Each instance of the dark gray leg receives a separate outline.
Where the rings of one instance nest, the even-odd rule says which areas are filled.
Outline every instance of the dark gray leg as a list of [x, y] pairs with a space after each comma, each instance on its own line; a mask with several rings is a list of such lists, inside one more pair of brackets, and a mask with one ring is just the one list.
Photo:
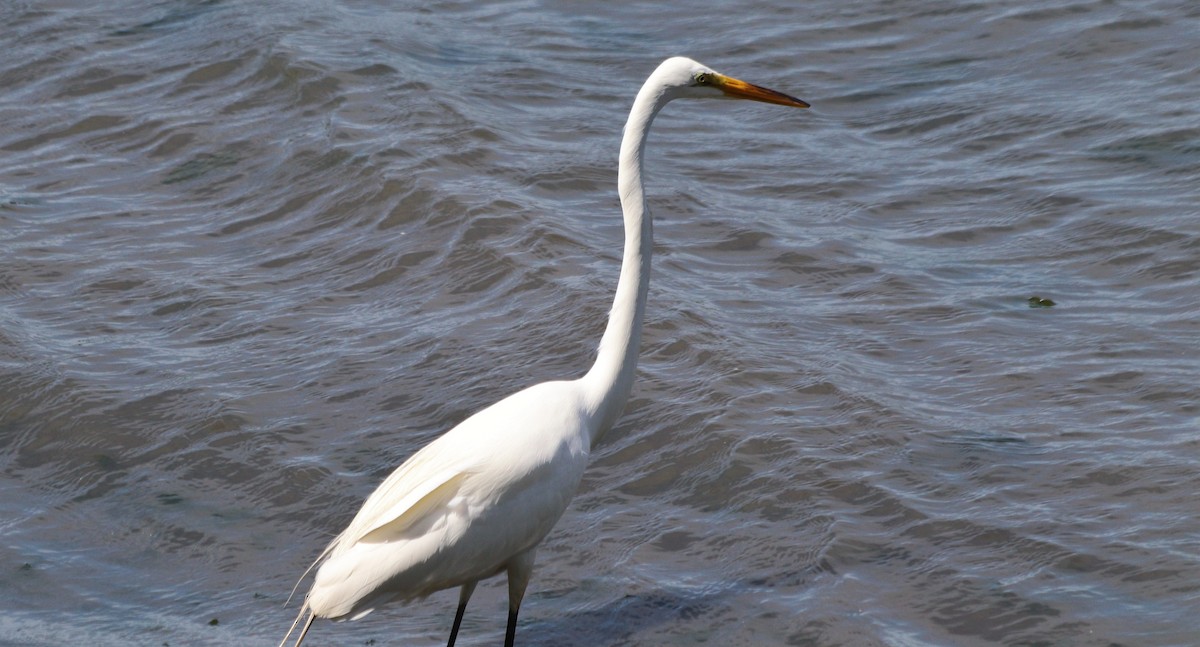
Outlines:
[[450, 635], [447, 647], [454, 647], [455, 641], [460, 628], [467, 604], [476, 586], [476, 581], [463, 585], [460, 594], [460, 599], [455, 618]]
[[510, 560], [507, 566], [509, 591], [509, 611], [505, 642], [505, 647], [514, 647], [515, 636], [518, 612], [531, 575], [534, 561], [534, 548], [516, 556]]
[[514, 647], [515, 635], [518, 613], [519, 609], [509, 609], [508, 620], [505, 641], [505, 647]]

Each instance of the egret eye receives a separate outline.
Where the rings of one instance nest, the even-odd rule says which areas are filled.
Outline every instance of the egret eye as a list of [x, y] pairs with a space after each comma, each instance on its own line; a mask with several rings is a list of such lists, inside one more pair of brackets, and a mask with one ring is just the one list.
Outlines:
[[708, 85], [711, 81], [711, 75], [707, 73], [697, 73], [694, 78], [696, 83], [699, 85]]

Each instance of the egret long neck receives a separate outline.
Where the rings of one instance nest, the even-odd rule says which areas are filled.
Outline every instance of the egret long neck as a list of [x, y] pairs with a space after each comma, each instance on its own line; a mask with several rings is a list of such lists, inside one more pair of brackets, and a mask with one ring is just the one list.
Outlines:
[[593, 446], [621, 415], [632, 388], [638, 358], [641, 328], [647, 300], [653, 242], [651, 218], [646, 205], [643, 181], [643, 160], [648, 130], [656, 114], [666, 102], [661, 91], [648, 82], [637, 95], [625, 128], [620, 153], [618, 177], [618, 187], [624, 218], [625, 242], [621, 270], [613, 304], [606, 329], [601, 340], [596, 361], [583, 380], [588, 408], [594, 412], [592, 418], [591, 441]]

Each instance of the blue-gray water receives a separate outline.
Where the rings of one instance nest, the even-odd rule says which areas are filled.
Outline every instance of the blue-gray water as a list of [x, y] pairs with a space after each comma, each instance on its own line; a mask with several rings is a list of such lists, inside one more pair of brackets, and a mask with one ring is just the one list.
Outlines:
[[[577, 376], [590, 362], [616, 282], [621, 238], [614, 160], [625, 113], [639, 84], [663, 57], [678, 54], [811, 101], [811, 111], [735, 102], [672, 103], [657, 121], [648, 160], [657, 249], [639, 377], [627, 413], [596, 455], [578, 497], [545, 543], [521, 616], [519, 645], [1192, 645], [1200, 634], [1200, 61], [1200, 4], [1183, 1], [817, 2], [696, 3], [542, 2], [62, 2], [0, 4], [0, 615], [0, 645], [275, 645], [295, 613], [281, 606], [298, 576], [380, 480], [414, 450], [474, 410], [537, 380]], [[318, 623], [309, 638], [316, 645], [444, 645], [457, 597], [451, 591], [350, 624]], [[466, 617], [460, 645], [499, 645], [506, 611], [503, 578], [482, 585]]]

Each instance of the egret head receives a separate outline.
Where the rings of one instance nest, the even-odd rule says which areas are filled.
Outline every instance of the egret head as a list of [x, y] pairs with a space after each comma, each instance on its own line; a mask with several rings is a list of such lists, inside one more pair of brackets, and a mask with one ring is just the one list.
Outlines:
[[802, 100], [788, 95], [721, 74], [704, 65], [685, 57], [673, 57], [663, 62], [651, 76], [659, 80], [671, 98], [706, 98], [745, 99], [807, 109], [810, 105]]

